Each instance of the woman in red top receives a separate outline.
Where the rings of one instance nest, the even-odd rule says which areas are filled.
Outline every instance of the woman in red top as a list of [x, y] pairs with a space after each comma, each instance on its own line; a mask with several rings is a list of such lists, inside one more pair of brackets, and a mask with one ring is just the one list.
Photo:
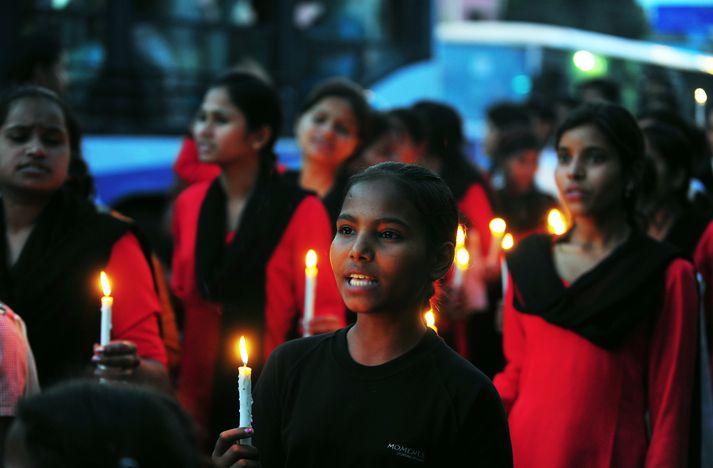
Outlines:
[[185, 308], [184, 345], [179, 382], [179, 396], [183, 404], [202, 426], [215, 435], [219, 429], [232, 424], [236, 416], [235, 379], [237, 360], [232, 345], [240, 335], [246, 335], [251, 345], [251, 365], [256, 375], [267, 356], [279, 344], [301, 333], [305, 285], [305, 253], [314, 248], [320, 258], [314, 319], [308, 326], [312, 334], [340, 328], [344, 323], [344, 310], [327, 259], [331, 230], [326, 212], [318, 198], [285, 181], [276, 171], [273, 147], [280, 130], [281, 114], [278, 97], [274, 88], [251, 74], [233, 72], [219, 78], [208, 90], [194, 124], [194, 136], [202, 161], [216, 163], [221, 169], [221, 176], [211, 181], [194, 184], [179, 195], [176, 202], [173, 221], [174, 247], [172, 286]]
[[92, 348], [99, 338], [101, 293], [97, 282], [103, 269], [111, 279], [114, 301], [110, 344], [95, 351], [94, 362], [111, 368], [123, 367], [137, 379], [150, 379], [156, 383], [167, 384], [165, 372], [166, 354], [159, 333], [159, 304], [149, 263], [132, 224], [113, 216], [99, 212], [89, 199], [93, 186], [80, 152], [81, 133], [77, 121], [64, 102], [49, 90], [32, 86], [12, 90], [0, 100], [0, 231], [4, 239], [0, 251], [0, 300], [8, 304], [26, 322], [29, 341], [35, 355], [41, 385], [45, 387], [66, 379], [83, 375], [92, 357]]
[[697, 299], [692, 265], [676, 256], [674, 249], [639, 232], [633, 219], [638, 170], [644, 156], [644, 141], [635, 119], [620, 106], [602, 103], [585, 105], [572, 112], [558, 131], [555, 142], [558, 155], [556, 180], [560, 195], [574, 223], [570, 231], [559, 238], [537, 234], [522, 241], [508, 259], [511, 281], [506, 293], [504, 341], [507, 366], [494, 380], [509, 414], [515, 466], [556, 468], [577, 466], [602, 467], [686, 466], [691, 396], [696, 351]]

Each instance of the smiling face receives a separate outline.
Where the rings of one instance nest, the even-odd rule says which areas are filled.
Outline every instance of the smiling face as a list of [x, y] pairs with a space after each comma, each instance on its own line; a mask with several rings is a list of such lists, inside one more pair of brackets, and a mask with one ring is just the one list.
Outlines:
[[11, 105], [5, 121], [0, 128], [0, 187], [4, 192], [35, 196], [47, 196], [62, 187], [68, 178], [71, 151], [65, 117], [60, 107], [46, 98], [24, 97], [17, 100]]
[[400, 314], [406, 311], [418, 310], [431, 283], [437, 276], [434, 255], [428, 248], [425, 232], [419, 214], [409, 200], [400, 194], [396, 185], [385, 178], [357, 183], [351, 187], [345, 199], [337, 224], [337, 233], [332, 243], [330, 257], [337, 284], [347, 308], [356, 313], [381, 313]]
[[307, 161], [335, 169], [350, 156], [352, 155], [359, 143], [359, 131], [356, 117], [350, 103], [345, 99], [337, 97], [324, 97], [299, 117], [295, 130], [297, 139], [303, 158]]
[[216, 87], [209, 90], [204, 99], [193, 126], [193, 134], [197, 145], [200, 161], [222, 165], [232, 163], [243, 158], [255, 158], [266, 141], [262, 131], [252, 131], [249, 127], [245, 116], [241, 110], [233, 104], [226, 87]]
[[597, 216], [624, 209], [623, 198], [625, 179], [620, 157], [614, 148], [595, 126], [587, 124], [567, 130], [560, 139], [557, 149], [558, 162], [555, 172], [555, 177], [560, 197], [572, 216]]

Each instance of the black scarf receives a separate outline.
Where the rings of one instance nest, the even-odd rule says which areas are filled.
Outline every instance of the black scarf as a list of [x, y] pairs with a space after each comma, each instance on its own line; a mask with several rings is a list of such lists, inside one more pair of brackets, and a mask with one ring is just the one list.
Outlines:
[[100, 320], [100, 292], [98, 284], [99, 274], [108, 262], [114, 244], [132, 227], [127, 223], [107, 214], [98, 213], [94, 204], [65, 190], [60, 190], [42, 212], [17, 261], [12, 267], [8, 267], [6, 228], [3, 208], [0, 202], [0, 231], [4, 238], [0, 252], [0, 300], [4, 301], [26, 321], [29, 339], [36, 361], [41, 385], [45, 387], [58, 381], [84, 373], [88, 367], [93, 350], [91, 346], [99, 340]]
[[[253, 379], [257, 379], [263, 357], [262, 340], [265, 328], [266, 266], [273, 252], [283, 235], [297, 207], [308, 193], [294, 185], [287, 182], [271, 170], [267, 170], [259, 176], [258, 181], [244, 209], [239, 228], [231, 242], [226, 246], [226, 196], [218, 178], [209, 187], [201, 207], [196, 239], [196, 276], [201, 294], [207, 299], [222, 304], [220, 353], [215, 372], [212, 415], [209, 429], [212, 435], [237, 423], [237, 372], [238, 362], [233, 351], [233, 342], [241, 335], [248, 337], [251, 344]], [[292, 328], [296, 334], [297, 323]]]
[[711, 220], [709, 217], [697, 212], [691, 207], [687, 207], [672, 227], [664, 240], [679, 249], [688, 259], [692, 259], [694, 253], [699, 241]]
[[629, 238], [596, 266], [573, 282], [569, 287], [565, 287], [555, 268], [552, 252], [554, 239], [548, 235], [534, 235], [523, 240], [513, 252], [507, 256], [508, 266], [514, 285], [514, 307], [521, 312], [540, 316], [548, 322], [572, 331], [601, 347], [612, 349], [619, 345], [633, 328], [659, 309], [663, 293], [666, 267], [676, 256], [675, 249], [648, 237], [635, 230]]

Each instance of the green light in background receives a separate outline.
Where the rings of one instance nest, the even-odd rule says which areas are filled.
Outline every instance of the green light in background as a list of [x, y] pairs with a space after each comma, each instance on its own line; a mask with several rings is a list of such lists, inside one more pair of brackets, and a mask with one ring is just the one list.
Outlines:
[[577, 73], [588, 76], [598, 76], [606, 74], [608, 66], [607, 60], [603, 57], [597, 55], [585, 50], [579, 50], [572, 55], [572, 62]]

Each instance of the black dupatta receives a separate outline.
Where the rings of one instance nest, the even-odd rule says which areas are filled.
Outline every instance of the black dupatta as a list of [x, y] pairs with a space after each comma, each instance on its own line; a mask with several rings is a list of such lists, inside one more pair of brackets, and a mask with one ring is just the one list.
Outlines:
[[[231, 242], [226, 245], [226, 196], [219, 178], [212, 183], [201, 206], [196, 239], [196, 276], [198, 287], [204, 298], [222, 305], [221, 334], [219, 358], [216, 365], [212, 399], [212, 411], [209, 430], [212, 436], [229, 427], [234, 427], [237, 422], [237, 373], [238, 361], [233, 351], [234, 340], [243, 334], [250, 338], [254, 380], [258, 377], [263, 357], [262, 339], [265, 331], [266, 273], [267, 263], [283, 235], [296, 209], [308, 193], [293, 184], [288, 183], [273, 170], [267, 170], [260, 174], [258, 181], [244, 209], [237, 232]], [[296, 333], [297, 322], [292, 326]]]
[[601, 347], [612, 349], [617, 347], [636, 326], [659, 310], [663, 295], [666, 268], [677, 255], [676, 250], [664, 243], [658, 242], [635, 230], [629, 238], [596, 266], [573, 282], [569, 287], [565, 287], [555, 268], [552, 251], [554, 239], [548, 235], [534, 235], [523, 240], [513, 252], [506, 257], [514, 288], [514, 307], [521, 312], [539, 316], [553, 324], [572, 331]]
[[56, 194], [41, 213], [18, 259], [12, 267], [8, 265], [5, 217], [3, 207], [0, 202], [0, 232], [4, 239], [0, 251], [0, 300], [6, 303], [26, 321], [29, 341], [34, 353], [41, 385], [46, 387], [64, 379], [83, 374], [89, 365], [94, 343], [99, 341], [100, 319], [100, 292], [98, 284], [99, 273], [108, 263], [114, 243], [131, 229], [131, 225], [108, 214], [99, 213], [91, 202], [64, 189]]

